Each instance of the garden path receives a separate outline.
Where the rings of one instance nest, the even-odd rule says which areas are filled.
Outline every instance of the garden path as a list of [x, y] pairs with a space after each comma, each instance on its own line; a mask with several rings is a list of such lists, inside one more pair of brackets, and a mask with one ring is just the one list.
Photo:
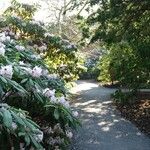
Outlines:
[[71, 92], [77, 94], [77, 98], [75, 102], [73, 103], [73, 107], [78, 111], [80, 115], [80, 119], [82, 120], [82, 126], [79, 130], [77, 134], [75, 134], [75, 136], [73, 140], [73, 143], [70, 149], [73, 150], [150, 150], [150, 140], [147, 136], [142, 133], [130, 122], [121, 117], [119, 112], [114, 108], [116, 107], [112, 105], [112, 101], [109, 95], [115, 91], [115, 89], [111, 89], [102, 87], [98, 85], [99, 84], [93, 81], [78, 81], [77, 86], [72, 89]]

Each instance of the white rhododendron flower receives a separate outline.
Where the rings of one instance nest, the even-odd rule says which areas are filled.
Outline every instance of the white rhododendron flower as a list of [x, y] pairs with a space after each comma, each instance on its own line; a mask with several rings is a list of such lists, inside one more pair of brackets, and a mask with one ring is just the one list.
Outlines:
[[5, 41], [9, 41], [8, 42], [11, 40], [10, 36], [6, 36], [5, 39]]
[[25, 47], [24, 46], [16, 45], [15, 48], [19, 51], [24, 51], [25, 49]]
[[20, 150], [25, 150], [25, 148], [24, 147], [25, 143], [20, 143]]
[[11, 30], [9, 33], [10, 36], [15, 36], [15, 32], [14, 34]]
[[47, 37], [48, 36], [53, 37], [54, 35], [55, 34], [45, 33], [44, 36]]
[[19, 65], [25, 65], [25, 63], [23, 61], [19, 61]]
[[40, 77], [42, 74], [42, 68], [37, 66], [35, 66], [32, 70], [32, 76], [35, 77]]
[[0, 70], [0, 75], [2, 75], [3, 76], [11, 79], [13, 74], [13, 69], [12, 65], [8, 65], [6, 66], [2, 66]]
[[6, 33], [4, 32], [2, 33], [0, 33], [0, 41], [3, 42], [10, 41], [10, 36], [6, 36]]
[[41, 55], [32, 55], [32, 58], [37, 60], [42, 58], [39, 56]]
[[67, 108], [71, 107], [70, 106], [69, 102], [67, 100], [63, 106]]
[[72, 113], [74, 117], [78, 117], [78, 115], [79, 115], [77, 111], [73, 111]]
[[70, 106], [68, 101], [66, 101], [64, 96], [58, 98], [59, 103], [63, 105], [64, 107], [69, 108], [69, 106]]
[[47, 50], [47, 46], [46, 45], [42, 45], [44, 46], [39, 47], [39, 50], [42, 52]]
[[1, 47], [5, 48], [5, 46], [1, 41], [0, 43], [0, 49]]
[[43, 90], [43, 94], [47, 97], [51, 97], [55, 96], [55, 89], [53, 90], [49, 90], [51, 89], [47, 88]]
[[53, 103], [57, 103], [57, 98], [54, 96], [53, 95], [50, 99], [50, 102]]
[[67, 45], [67, 47], [68, 49], [72, 49], [74, 47], [71, 45]]
[[14, 37], [17, 41], [20, 37], [19, 35], [15, 35]]
[[66, 131], [66, 135], [70, 140], [73, 136], [73, 133], [70, 131]]
[[37, 134], [34, 134], [34, 137], [37, 142], [42, 142], [43, 138], [43, 132], [39, 130]]
[[34, 77], [40, 77], [42, 74], [42, 68], [40, 67], [36, 66], [32, 69], [28, 67], [22, 67], [22, 69], [23, 69], [29, 74]]
[[5, 48], [4, 47], [0, 47], [0, 55], [4, 56], [5, 54]]
[[42, 72], [43, 76], [48, 76], [49, 72], [48, 70], [43, 70], [43, 74]]
[[47, 75], [47, 78], [50, 79], [57, 79], [58, 77], [58, 75], [56, 74], [51, 74]]
[[38, 45], [34, 44], [33, 48], [34, 47], [36, 50], [38, 47]]
[[17, 128], [17, 124], [13, 122], [12, 125], [13, 130], [16, 130]]

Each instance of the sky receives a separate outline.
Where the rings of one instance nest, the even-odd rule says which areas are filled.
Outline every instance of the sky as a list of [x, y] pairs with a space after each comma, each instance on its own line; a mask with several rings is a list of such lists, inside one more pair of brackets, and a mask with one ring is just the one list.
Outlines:
[[[23, 3], [32, 4], [36, 3], [40, 5], [41, 5], [41, 6], [40, 10], [36, 12], [34, 18], [35, 20], [45, 22], [45, 23], [52, 22], [56, 21], [56, 17], [54, 17], [58, 15], [58, 12], [56, 12], [51, 8], [54, 8], [55, 5], [58, 9], [59, 8], [63, 5], [63, 0], [49, 0], [50, 4], [49, 2], [49, 6], [46, 2], [48, 2], [48, 0], [16, 0], [19, 2]], [[2, 14], [2, 13], [10, 4], [11, 0], [0, 0], [0, 14]], [[87, 16], [87, 12], [83, 11], [82, 15], [85, 16]], [[68, 14], [71, 15], [75, 14], [75, 12], [71, 12], [71, 13]], [[67, 1], [69, 0], [65, 0]]]
[[[23, 3], [32, 4], [37, 3], [41, 5], [41, 9], [37, 12], [36, 13], [34, 18], [37, 20], [47, 22], [50, 20], [47, 20], [47, 18], [49, 14], [48, 9], [46, 3], [41, 0], [16, 0], [19, 2]], [[2, 14], [2, 13], [6, 8], [10, 6], [10, 4], [11, 0], [0, 0], [0, 14]]]

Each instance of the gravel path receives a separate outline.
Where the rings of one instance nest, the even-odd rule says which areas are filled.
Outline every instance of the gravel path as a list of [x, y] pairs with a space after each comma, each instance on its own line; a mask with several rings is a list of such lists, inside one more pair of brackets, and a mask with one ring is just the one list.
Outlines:
[[99, 86], [98, 83], [91, 81], [78, 81], [77, 86], [73, 88], [71, 92], [74, 93], [78, 94], [76, 101], [74, 103], [74, 108], [79, 111], [80, 115], [80, 118], [82, 122], [82, 129], [81, 127], [73, 140], [73, 143], [70, 149], [71, 150], [150, 150], [150, 139], [139, 131], [132, 123], [122, 118], [119, 113], [114, 107], [110, 98], [110, 94], [114, 92], [116, 90], [114, 89], [110, 89]]

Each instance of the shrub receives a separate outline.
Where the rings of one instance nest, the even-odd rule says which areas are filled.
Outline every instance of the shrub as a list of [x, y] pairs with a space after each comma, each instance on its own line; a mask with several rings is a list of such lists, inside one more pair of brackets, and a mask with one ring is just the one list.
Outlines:
[[107, 54], [102, 57], [102, 59], [100, 59], [100, 64], [98, 68], [100, 69], [100, 74], [98, 78], [101, 81], [107, 82], [111, 82], [113, 83], [115, 81], [119, 82], [120, 85], [125, 86], [129, 88], [133, 88], [134, 89], [140, 87], [141, 84], [144, 83], [148, 83], [148, 79], [147, 72], [142, 66], [142, 61], [139, 56], [137, 52], [131, 47], [127, 44], [129, 43], [122, 42], [114, 45], [112, 45]]
[[[39, 43], [44, 40], [42, 38], [45, 32], [44, 28], [36, 23], [37, 24], [32, 23], [32, 29], [30, 25], [24, 27], [23, 23], [23, 19], [29, 22], [31, 15], [20, 15], [21, 19], [17, 17], [11, 17], [6, 15], [3, 19], [0, 24], [0, 94], [0, 140], [0, 145], [3, 146], [2, 149], [9, 149], [13, 147], [17, 149], [21, 147], [28, 149], [50, 149], [61, 148], [65, 147], [68, 143], [70, 139], [72, 134], [70, 129], [76, 129], [80, 124], [77, 118], [77, 113], [72, 110], [66, 97], [66, 92], [65, 84], [61, 76], [53, 71], [53, 65], [52, 67], [45, 64], [45, 58], [38, 50], [39, 48], [33, 44], [36, 41], [40, 40]], [[48, 44], [57, 47], [63, 47], [63, 43], [60, 37], [59, 40], [53, 40], [57, 37], [45, 37], [52, 41]], [[24, 5], [13, 3], [18, 6], [16, 10], [13, 9], [16, 14], [18, 7], [24, 10], [26, 10], [22, 8], [26, 8], [30, 11], [31, 7], [27, 5]], [[67, 57], [71, 56], [63, 49], [59, 49], [68, 54], [65, 56]], [[53, 55], [55, 56], [54, 60], [59, 59], [57, 55]], [[71, 55], [75, 53], [71, 51]], [[49, 46], [45, 46], [44, 49]], [[59, 41], [61, 43], [56, 43]]]
[[114, 92], [116, 93], [112, 94], [112, 98], [114, 99], [114, 102], [122, 105], [129, 104], [133, 104], [131, 103], [135, 102], [135, 97], [136, 99], [135, 95], [136, 97], [136, 92], [134, 91], [126, 92], [122, 92], [122, 90], [120, 89], [116, 91]]
[[[78, 54], [77, 53], [77, 47], [72, 43], [71, 43], [67, 40], [60, 38], [62, 37], [57, 37], [49, 33], [47, 29], [46, 25], [40, 22], [36, 22], [33, 18], [34, 14], [37, 9], [37, 7], [33, 5], [20, 4], [14, 0], [11, 6], [7, 9], [3, 15], [4, 19], [0, 21], [0, 26], [3, 27], [7, 26], [12, 31], [17, 34], [14, 36], [20, 41], [25, 41], [30, 47], [34, 47], [34, 51], [35, 49], [42, 57], [45, 61], [52, 73], [58, 74], [67, 82], [69, 82], [78, 78], [78, 73], [82, 72], [83, 71], [82, 62]], [[56, 58], [57, 55], [57, 60]]]

